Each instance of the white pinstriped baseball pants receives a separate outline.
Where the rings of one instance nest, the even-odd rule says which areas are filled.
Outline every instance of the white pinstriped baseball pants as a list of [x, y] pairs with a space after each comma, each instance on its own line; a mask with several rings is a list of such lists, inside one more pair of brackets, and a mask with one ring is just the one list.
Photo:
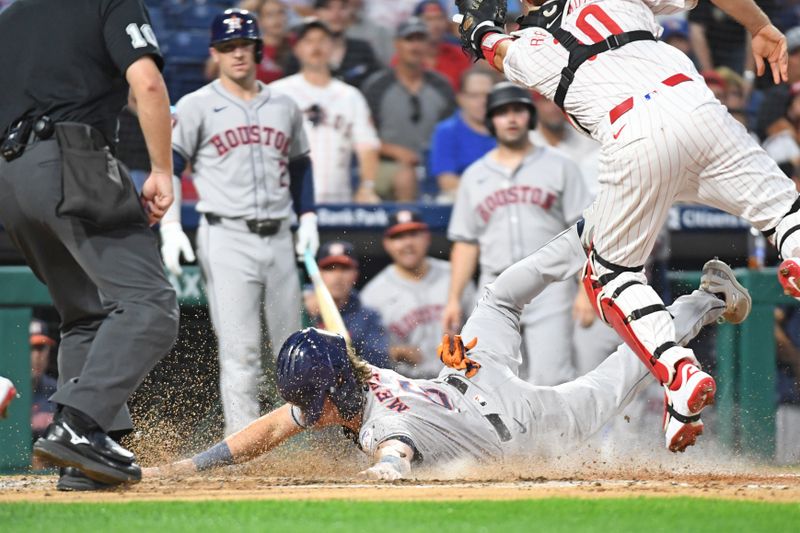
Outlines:
[[672, 87], [661, 87], [648, 98], [635, 96], [633, 108], [612, 124], [607, 118], [597, 129], [603, 145], [600, 158], [599, 195], [585, 214], [595, 249], [602, 258], [614, 264], [631, 267], [643, 264], [651, 252], [671, 205], [677, 201], [694, 202], [714, 207], [743, 218], [761, 231], [775, 227], [798, 197], [794, 185], [747, 132], [711, 94], [702, 82], [695, 80]]

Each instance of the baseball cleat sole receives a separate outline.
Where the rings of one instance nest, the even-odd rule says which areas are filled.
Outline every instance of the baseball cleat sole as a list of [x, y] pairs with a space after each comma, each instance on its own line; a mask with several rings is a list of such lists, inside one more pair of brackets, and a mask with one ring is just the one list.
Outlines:
[[688, 409], [693, 413], [699, 413], [706, 407], [713, 404], [715, 400], [716, 385], [714, 379], [709, 376], [709, 377], [701, 381], [692, 393], [687, 402]]
[[800, 299], [800, 288], [797, 286], [800, 281], [800, 261], [795, 258], [790, 258], [783, 261], [778, 268], [778, 280], [787, 296], [789, 296]]
[[702, 270], [700, 289], [720, 297], [726, 302], [726, 309], [722, 316], [726, 321], [732, 324], [739, 324], [747, 318], [752, 308], [752, 299], [747, 289], [739, 283], [732, 269], [725, 263], [715, 258], [705, 263]]
[[696, 442], [698, 437], [703, 433], [703, 426], [702, 422], [695, 422], [697, 423], [684, 424], [675, 434], [672, 438], [668, 448], [672, 453], [683, 452], [690, 446], [693, 446]]

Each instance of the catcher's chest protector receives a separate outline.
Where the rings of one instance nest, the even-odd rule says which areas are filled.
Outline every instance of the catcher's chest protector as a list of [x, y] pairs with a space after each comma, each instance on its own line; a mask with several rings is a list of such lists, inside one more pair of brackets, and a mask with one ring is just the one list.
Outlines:
[[644, 30], [631, 31], [614, 34], [603, 40], [589, 45], [582, 44], [573, 34], [561, 27], [564, 17], [568, 14], [567, 9], [570, 0], [554, 0], [544, 4], [537, 10], [517, 19], [520, 29], [532, 27], [539, 27], [551, 33], [569, 52], [568, 64], [562, 69], [560, 81], [553, 100], [563, 111], [565, 97], [577, 70], [587, 59], [600, 53], [619, 48], [631, 42], [643, 40], [657, 40], [651, 32]]

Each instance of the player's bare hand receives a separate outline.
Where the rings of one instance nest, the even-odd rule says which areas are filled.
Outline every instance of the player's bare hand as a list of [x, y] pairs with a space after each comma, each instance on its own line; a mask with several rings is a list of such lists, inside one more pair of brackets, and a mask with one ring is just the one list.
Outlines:
[[446, 306], [443, 312], [442, 321], [442, 325], [443, 331], [449, 334], [454, 334], [461, 328], [463, 314], [461, 305], [459, 301], [450, 301]]
[[197, 470], [191, 459], [186, 459], [177, 462], [155, 467], [150, 467], [142, 469], [142, 474], [143, 478], [152, 478], [191, 474], [196, 472]]
[[592, 325], [596, 317], [595, 311], [585, 291], [580, 286], [573, 305], [572, 313], [573, 319], [583, 328], [587, 328]]
[[784, 34], [772, 24], [768, 24], [759, 30], [752, 38], [752, 51], [754, 56], [756, 67], [756, 72], [759, 77], [765, 73], [765, 59], [770, 65], [774, 83], [777, 84], [788, 81], [788, 59], [787, 42]]
[[171, 174], [160, 172], [151, 172], [144, 183], [141, 194], [143, 205], [147, 213], [149, 223], [152, 225], [159, 221], [164, 215], [172, 203], [174, 199], [173, 183]]
[[354, 196], [354, 200], [356, 203], [369, 204], [377, 204], [381, 202], [381, 198], [377, 195], [373, 189], [363, 185], [359, 187]]

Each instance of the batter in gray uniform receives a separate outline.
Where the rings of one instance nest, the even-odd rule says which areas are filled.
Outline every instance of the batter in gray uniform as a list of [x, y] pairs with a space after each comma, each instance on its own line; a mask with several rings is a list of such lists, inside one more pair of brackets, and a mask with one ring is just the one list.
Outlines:
[[[383, 245], [393, 262], [367, 283], [361, 292], [361, 300], [366, 306], [378, 311], [390, 335], [390, 355], [398, 372], [408, 377], [423, 378], [436, 377], [442, 365], [436, 356], [436, 349], [440, 342], [442, 333], [441, 322], [450, 282], [450, 264], [445, 261], [427, 256], [431, 241], [429, 229], [417, 210], [401, 209], [390, 216], [389, 224], [384, 234]], [[470, 309], [474, 306], [476, 295], [474, 285], [470, 280], [462, 294], [461, 304], [463, 309]]]
[[[258, 392], [261, 378], [261, 308], [263, 304], [271, 346], [277, 347], [300, 326], [300, 287], [290, 226], [299, 217], [297, 254], [309, 246], [315, 254], [318, 244], [308, 143], [303, 129], [302, 114], [290, 98], [277, 94], [255, 79], [256, 58], [262, 46], [255, 18], [244, 11], [228, 10], [213, 19], [210, 55], [220, 67], [220, 78], [178, 101], [173, 135], [176, 175], [190, 162], [199, 196], [197, 210], [203, 215], [197, 235], [198, 255], [204, 278], [212, 322], [219, 340], [220, 385], [227, 435], [239, 430], [259, 416]], [[179, 254], [192, 249], [180, 225], [179, 206], [166, 214], [161, 226], [162, 252], [166, 266], [176, 275], [180, 275]]]
[[[375, 479], [397, 479], [408, 475], [414, 463], [442, 469], [452, 463], [537, 455], [562, 454], [592, 435], [654, 378], [627, 346], [623, 344], [596, 369], [583, 377], [555, 387], [534, 386], [516, 377], [520, 362], [520, 328], [523, 307], [553, 282], [576, 276], [586, 259], [576, 227], [570, 229], [530, 256], [509, 268], [484, 290], [479, 303], [463, 329], [464, 338], [478, 337], [477, 345], [464, 356], [460, 340], [442, 347], [443, 360], [463, 370], [444, 368], [435, 380], [409, 379], [393, 371], [374, 367], [347, 355], [343, 338], [311, 328], [292, 334], [278, 356], [277, 381], [283, 397], [290, 402], [194, 458], [144, 474], [188, 472], [247, 460], [265, 452], [308, 427], [343, 426], [355, 434], [361, 449], [376, 460], [362, 475]], [[743, 297], [729, 268], [724, 275], [709, 269], [710, 261], [704, 270], [702, 289], [681, 297], [669, 308], [682, 344], [720, 317], [744, 319], [750, 307], [736, 307]], [[540, 351], [550, 353], [550, 346], [539, 344]]]
[[[577, 165], [560, 152], [549, 147], [531, 145], [527, 129], [533, 126], [535, 109], [529, 91], [505, 82], [495, 86], [489, 96], [487, 107], [487, 125], [498, 141], [498, 147], [471, 165], [462, 176], [448, 230], [448, 238], [454, 243], [451, 254], [452, 278], [443, 325], [446, 331], [457, 331], [463, 311], [459, 303], [463, 287], [471, 278], [478, 263], [481, 271], [479, 287], [484, 287], [506, 268], [530, 254], [578, 219], [583, 209], [591, 203], [591, 197]], [[573, 332], [572, 305], [577, 293], [577, 281], [570, 280], [549, 286], [522, 315], [524, 350], [527, 356], [527, 380], [535, 385], [555, 385], [573, 379], [576, 374], [572, 360], [572, 336]], [[551, 350], [545, 354], [533, 347], [547, 345]]]

